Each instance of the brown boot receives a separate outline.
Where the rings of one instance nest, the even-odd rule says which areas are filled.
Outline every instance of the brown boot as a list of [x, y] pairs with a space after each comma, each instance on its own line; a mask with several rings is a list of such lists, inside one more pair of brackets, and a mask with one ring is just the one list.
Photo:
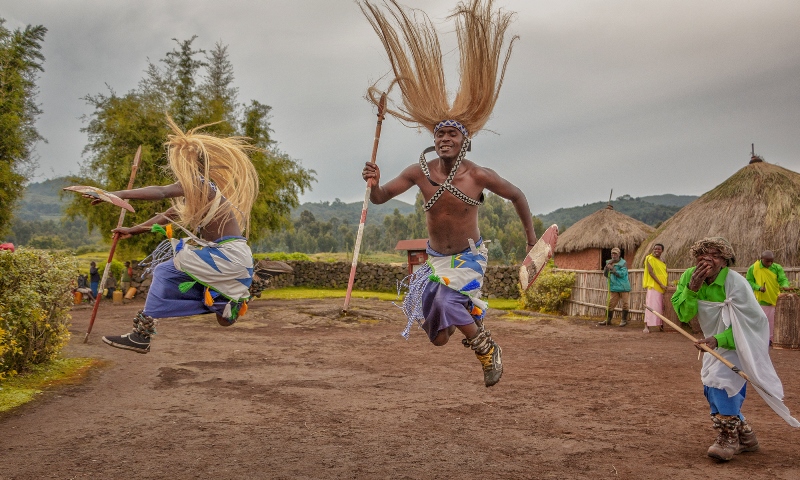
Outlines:
[[622, 313], [622, 319], [619, 325], [619, 327], [623, 327], [627, 325], [628, 321], [628, 314], [629, 314], [628, 310], [623, 310]]
[[722, 461], [730, 461], [739, 449], [739, 428], [741, 421], [737, 415], [732, 416], [718, 415], [712, 415], [713, 427], [718, 433], [715, 443], [710, 446], [707, 453], [708, 456]]
[[500, 346], [491, 338], [491, 334], [488, 330], [482, 329], [476, 336], [471, 339], [464, 339], [462, 342], [465, 347], [471, 348], [482, 365], [484, 376], [485, 386], [490, 387], [498, 383], [503, 373], [503, 369]]
[[749, 424], [745, 421], [742, 420], [738, 428], [739, 440], [739, 447], [735, 453], [738, 454], [744, 452], [753, 452], [759, 450], [760, 446], [755, 434]]
[[606, 320], [602, 322], [597, 323], [597, 326], [608, 326], [612, 325], [611, 321], [612, 321], [613, 314], [613, 310], [608, 310], [606, 316]]

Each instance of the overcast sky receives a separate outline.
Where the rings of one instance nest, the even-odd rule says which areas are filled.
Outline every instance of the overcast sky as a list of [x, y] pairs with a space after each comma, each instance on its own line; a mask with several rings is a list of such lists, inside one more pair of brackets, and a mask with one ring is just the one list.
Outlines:
[[[635, 196], [667, 193], [701, 195], [748, 163], [751, 143], [766, 160], [800, 172], [800, 2], [761, 0], [564, 1], [496, 0], [496, 4], [518, 13], [510, 30], [519, 35], [493, 117], [475, 139], [469, 158], [506, 176], [526, 193], [534, 214], [607, 199], [610, 192]], [[35, 181], [78, 172], [86, 140], [81, 117], [92, 112], [82, 97], [107, 91], [128, 92], [143, 77], [148, 58], [155, 62], [176, 46], [172, 40], [199, 36], [193, 46], [210, 50], [217, 41], [228, 45], [241, 103], [255, 99], [272, 106], [274, 137], [283, 151], [317, 172], [317, 181], [301, 201], [361, 201], [365, 189], [359, 172], [371, 153], [376, 111], [363, 98], [366, 88], [390, 70], [378, 39], [354, 2], [347, 0], [208, 1], [100, 0], [0, 0], [0, 15], [11, 29], [39, 23], [48, 29], [44, 44], [45, 60], [38, 99], [44, 112], [36, 126], [49, 143], [36, 146], [40, 165]], [[408, 128], [391, 118], [384, 123], [378, 159], [385, 180], [397, 174], [433, 142], [428, 132]], [[445, 20], [455, 1], [406, 0], [408, 6], [423, 7], [440, 29], [440, 38], [447, 51], [455, 44], [451, 23]], [[446, 55], [450, 89], [456, 90], [457, 54]], [[413, 203], [415, 191], [400, 198]]]

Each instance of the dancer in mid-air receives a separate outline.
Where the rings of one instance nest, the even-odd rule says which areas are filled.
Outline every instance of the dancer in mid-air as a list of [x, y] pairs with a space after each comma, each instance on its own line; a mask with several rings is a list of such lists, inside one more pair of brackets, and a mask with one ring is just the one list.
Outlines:
[[[522, 191], [490, 169], [466, 159], [472, 138], [487, 122], [495, 105], [515, 37], [509, 43], [504, 58], [502, 54], [505, 35], [513, 14], [492, 9], [492, 0], [474, 0], [458, 5], [454, 13], [460, 53], [460, 87], [451, 106], [448, 101], [437, 34], [430, 21], [422, 14], [417, 18], [394, 0], [389, 0], [390, 16], [396, 20], [395, 26], [380, 8], [366, 1], [359, 4], [385, 47], [395, 75], [390, 87], [397, 84], [402, 94], [402, 103], [397, 110], [387, 109], [388, 113], [403, 121], [426, 128], [433, 134], [434, 146], [423, 151], [418, 163], [405, 168], [396, 178], [382, 184], [380, 170], [375, 163], [367, 162], [361, 175], [372, 187], [370, 201], [381, 204], [415, 186], [420, 189], [426, 202], [424, 207], [429, 238], [427, 263], [412, 276], [402, 308], [410, 320], [405, 335], [414, 321], [420, 322], [433, 345], [444, 346], [457, 329], [464, 335], [463, 345], [474, 350], [483, 367], [485, 386], [492, 386], [500, 380], [503, 370], [500, 347], [484, 327], [483, 320], [487, 305], [480, 297], [487, 260], [487, 249], [478, 230], [478, 208], [483, 202], [486, 189], [512, 202], [522, 222], [529, 249], [536, 241], [529, 205]], [[367, 97], [377, 105], [380, 91], [372, 86]], [[427, 162], [425, 154], [434, 151], [439, 156]]]
[[[136, 226], [115, 229], [122, 239], [156, 230], [166, 234], [170, 240], [168, 247], [160, 249], [151, 267], [153, 276], [144, 307], [134, 318], [132, 332], [117, 336], [104, 336], [103, 341], [112, 346], [141, 353], [150, 352], [151, 337], [155, 332], [156, 319], [214, 312], [220, 325], [229, 326], [245, 312], [253, 273], [253, 258], [244, 233], [249, 231], [251, 207], [258, 193], [257, 173], [248, 154], [258, 149], [240, 137], [222, 138], [198, 132], [202, 126], [184, 133], [169, 117], [172, 132], [167, 141], [169, 167], [176, 180], [173, 184], [112, 192], [122, 199], [139, 200], [154, 200], [173, 199], [169, 209]], [[184, 239], [172, 238], [173, 224], [185, 233]]]

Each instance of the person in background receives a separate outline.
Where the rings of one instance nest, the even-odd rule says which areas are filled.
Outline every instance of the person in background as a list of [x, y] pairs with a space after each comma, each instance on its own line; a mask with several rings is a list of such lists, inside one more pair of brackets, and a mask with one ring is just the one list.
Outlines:
[[775, 308], [778, 296], [781, 290], [789, 288], [790, 284], [781, 265], [774, 262], [774, 252], [767, 250], [762, 253], [761, 258], [751, 265], [746, 274], [746, 279], [753, 289], [755, 296], [758, 301], [768, 320], [769, 326], [769, 340], [771, 345], [773, 340]]
[[[643, 283], [643, 287], [646, 291], [646, 296], [645, 303], [647, 307], [651, 308], [656, 312], [663, 315], [664, 311], [664, 294], [666, 287], [668, 277], [666, 264], [660, 258], [664, 250], [664, 246], [660, 243], [653, 246], [652, 254], [646, 256], [644, 262]], [[645, 309], [644, 319], [645, 321], [644, 333], [650, 333], [649, 327], [656, 326], [663, 332], [663, 327], [661, 319], [654, 313], [649, 310]]]
[[122, 272], [120, 283], [121, 291], [124, 295], [126, 295], [131, 285], [132, 279], [132, 269], [130, 261], [126, 261], [125, 266]]
[[98, 294], [99, 283], [101, 279], [96, 264], [93, 260], [90, 264], [89, 277], [90, 287], [95, 298]]
[[615, 308], [621, 301], [622, 305], [622, 318], [619, 326], [622, 327], [626, 326], [629, 312], [629, 295], [631, 290], [626, 262], [621, 256], [621, 250], [615, 247], [611, 251], [611, 259], [607, 260], [603, 272], [604, 276], [608, 278], [609, 292], [606, 319], [596, 325], [601, 326], [610, 326]]
[[95, 297], [89, 285], [88, 280], [86, 275], [81, 274], [78, 275], [76, 291], [81, 293], [82, 295], [86, 295], [91, 302], [95, 302]]

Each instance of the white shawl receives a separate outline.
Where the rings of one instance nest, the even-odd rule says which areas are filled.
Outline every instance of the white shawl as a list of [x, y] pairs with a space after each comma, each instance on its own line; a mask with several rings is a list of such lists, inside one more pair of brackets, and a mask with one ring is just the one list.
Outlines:
[[[753, 381], [765, 389], [755, 389], [771, 408], [792, 427], [800, 427], [800, 422], [792, 417], [788, 409], [783, 403], [783, 387], [769, 356], [769, 327], [767, 319], [746, 279], [736, 272], [729, 269], [725, 283], [726, 301], [720, 302], [698, 301], [698, 319], [705, 337], [719, 334], [731, 326], [737, 350], [717, 349], [718, 353], [735, 365]], [[744, 379], [711, 355], [704, 355], [701, 379], [704, 385], [725, 390], [730, 397], [739, 392], [745, 383]]]

